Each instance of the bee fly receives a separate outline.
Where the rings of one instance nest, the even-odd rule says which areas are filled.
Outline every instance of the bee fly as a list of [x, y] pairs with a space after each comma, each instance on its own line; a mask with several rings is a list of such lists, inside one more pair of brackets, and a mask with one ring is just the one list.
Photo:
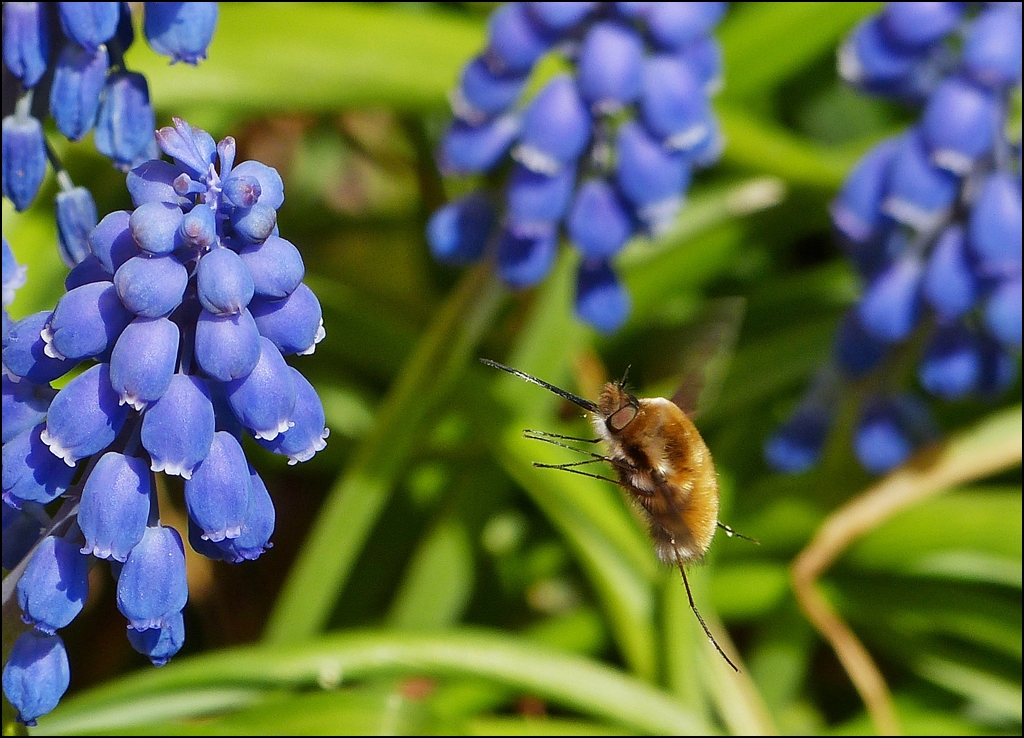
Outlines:
[[[733, 669], [739, 671], [716, 641], [694, 603], [684, 566], [702, 560], [710, 545], [717, 526], [731, 536], [745, 537], [718, 521], [719, 492], [716, 472], [708, 448], [690, 418], [675, 402], [664, 398], [636, 398], [625, 389], [625, 379], [605, 384], [596, 403], [582, 398], [533, 376], [491, 360], [481, 359], [483, 363], [545, 388], [591, 413], [594, 430], [599, 437], [594, 439], [578, 438], [531, 430], [524, 431], [525, 437], [550, 443], [590, 456], [588, 460], [557, 465], [534, 463], [536, 467], [558, 469], [612, 482], [623, 488], [645, 511], [650, 534], [660, 561], [677, 566], [682, 576], [690, 606], [711, 643]], [[608, 462], [616, 472], [617, 480], [591, 473], [577, 468], [600, 461]], [[607, 444], [607, 455], [602, 455], [575, 448], [561, 441]]]

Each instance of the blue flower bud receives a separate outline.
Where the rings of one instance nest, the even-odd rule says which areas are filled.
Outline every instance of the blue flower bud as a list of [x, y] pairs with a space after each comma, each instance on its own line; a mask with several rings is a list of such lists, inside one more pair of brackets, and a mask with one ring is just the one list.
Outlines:
[[625, 18], [633, 20], [640, 20], [645, 18], [654, 4], [654, 2], [615, 2], [613, 5], [616, 13]]
[[453, 111], [459, 117], [472, 124], [479, 124], [488, 118], [505, 112], [516, 102], [526, 83], [527, 74], [494, 74], [480, 56], [470, 61], [463, 70], [459, 87], [455, 91], [452, 100]]
[[[985, 335], [980, 335], [981, 374], [975, 391], [983, 398], [994, 398], [1006, 391], [1015, 383], [1017, 375], [1017, 362], [1015, 357], [998, 342]], [[1019, 343], [1016, 350], [1019, 351]]]
[[616, 180], [624, 196], [636, 209], [641, 220], [650, 228], [655, 231], [666, 224], [678, 208], [682, 194], [689, 184], [690, 172], [689, 164], [682, 153], [667, 150], [638, 123], [630, 121], [620, 128], [617, 138]]
[[954, 400], [962, 398], [975, 391], [979, 383], [982, 370], [982, 360], [980, 342], [977, 335], [959, 325], [950, 325], [939, 329], [926, 348], [918, 369], [918, 378], [923, 388], [931, 394], [946, 400]]
[[648, 29], [655, 42], [664, 47], [671, 49], [680, 49], [695, 42], [702, 37], [708, 36], [722, 19], [728, 6], [726, 2], [660, 2], [651, 3], [646, 15]]
[[977, 83], [994, 88], [1006, 88], [1020, 83], [1022, 50], [1021, 11], [1019, 5], [1014, 9], [1013, 4], [991, 3], [977, 17], [967, 32], [964, 44], [962, 62], [965, 73]]
[[586, 182], [579, 188], [569, 213], [566, 224], [569, 235], [578, 251], [586, 258], [599, 258], [606, 259], [617, 253], [631, 236], [634, 229], [632, 218], [627, 208], [614, 188], [605, 179], [593, 179]]
[[224, 538], [220, 543], [215, 543], [205, 538], [202, 529], [198, 527], [190, 516], [187, 520], [188, 531], [187, 534], [189, 545], [193, 551], [211, 560], [216, 561], [224, 560], [225, 555], [219, 544], [229, 542], [233, 539]]
[[922, 294], [940, 317], [946, 320], [953, 320], [962, 316], [974, 306], [978, 299], [980, 286], [968, 254], [964, 229], [957, 224], [946, 229], [937, 240], [929, 257], [922, 280]]
[[262, 480], [253, 468], [249, 466], [252, 488], [250, 505], [238, 537], [231, 539], [226, 538], [216, 544], [221, 553], [222, 558], [234, 564], [246, 560], [254, 560], [273, 545], [269, 540], [274, 528], [276, 515], [273, 502]]
[[38, 2], [8, 2], [3, 4], [3, 37], [2, 44], [3, 62], [13, 75], [20, 80], [27, 89], [36, 85], [46, 70], [49, 56], [49, 29], [45, 11], [46, 6]]
[[991, 334], [1004, 346], [1020, 349], [1022, 342], [1022, 282], [1020, 274], [1002, 281], [992, 292], [985, 303], [984, 312], [985, 325]]
[[253, 371], [246, 376], [226, 382], [225, 391], [232, 411], [242, 424], [258, 439], [272, 440], [291, 426], [289, 421], [295, 405], [296, 389], [288, 367], [276, 346], [267, 338], [260, 336], [260, 358]]
[[544, 279], [553, 267], [558, 243], [556, 230], [552, 225], [532, 231], [519, 231], [514, 228], [503, 228], [498, 245], [497, 260], [497, 272], [502, 281], [512, 289], [521, 289], [535, 285]]
[[12, 374], [35, 384], [46, 384], [62, 376], [77, 366], [78, 362], [55, 358], [46, 353], [46, 343], [41, 336], [41, 332], [47, 325], [52, 315], [51, 311], [43, 311], [26, 317], [11, 326], [4, 339], [2, 354], [3, 365]]
[[127, 637], [133, 648], [138, 652], [148, 657], [153, 665], [157, 667], [165, 665], [180, 649], [184, 643], [185, 637], [184, 618], [180, 611], [164, 618], [160, 626], [140, 631], [131, 628], [127, 628]]
[[132, 321], [123, 331], [112, 351], [109, 365], [112, 388], [118, 393], [121, 402], [141, 411], [149, 403], [159, 399], [167, 389], [173, 375], [177, 361], [180, 334], [177, 325], [166, 318], [147, 318], [139, 317]]
[[100, 102], [100, 96], [103, 89], [109, 64], [109, 57], [105, 46], [100, 46], [89, 52], [76, 44], [65, 44], [56, 63], [50, 95], [50, 111], [59, 131], [69, 139], [77, 141], [86, 135], [95, 125]]
[[176, 613], [180, 613], [188, 598], [184, 552], [180, 535], [172, 528], [159, 525], [154, 527], [147, 527], [142, 539], [131, 551], [119, 573], [117, 587], [117, 604], [120, 611], [129, 621], [129, 628], [141, 631], [153, 628], [165, 627]]
[[932, 432], [931, 422], [925, 407], [908, 395], [895, 398], [876, 398], [866, 403], [862, 410], [854, 435], [854, 450], [859, 462], [868, 471], [874, 474], [882, 474], [902, 464], [922, 441], [926, 440]]
[[876, 145], [858, 161], [844, 183], [842, 188], [830, 207], [830, 213], [834, 226], [846, 237], [857, 243], [868, 241], [877, 231], [884, 217], [881, 208], [888, 184], [888, 175], [893, 161], [903, 141], [899, 138], [889, 138]]
[[922, 92], [918, 87], [914, 78], [916, 66], [922, 61], [924, 52], [895, 44], [882, 29], [880, 18], [876, 16], [863, 21], [844, 42], [839, 50], [838, 63], [840, 74], [848, 83], [862, 87], [870, 91], [918, 94]]
[[228, 204], [242, 208], [249, 208], [258, 201], [262, 191], [258, 180], [253, 177], [232, 175], [222, 182], [221, 190], [224, 198]]
[[26, 283], [27, 266], [18, 264], [11, 248], [6, 238], [2, 238], [2, 304], [5, 308], [12, 303], [17, 290]]
[[51, 535], [43, 539], [35, 551], [17, 585], [18, 601], [23, 613], [22, 620], [40, 632], [51, 635], [57, 630], [70, 624], [82, 609], [88, 594], [89, 558], [80, 553], [77, 546], [61, 538]]
[[210, 393], [204, 381], [198, 377], [176, 373], [161, 398], [148, 407], [142, 421], [141, 440], [144, 448], [149, 452], [152, 462], [151, 471], [190, 478], [195, 467], [208, 455], [214, 435], [216, 419]]
[[290, 465], [309, 460], [319, 451], [326, 447], [326, 440], [330, 432], [325, 426], [325, 416], [322, 404], [315, 389], [296, 368], [288, 367], [296, 388], [296, 403], [291, 417], [292, 427], [280, 434], [273, 441], [259, 440], [260, 445], [274, 453], [288, 457]]
[[249, 208], [238, 208], [231, 213], [230, 221], [235, 231], [241, 238], [250, 243], [262, 243], [273, 233], [277, 223], [277, 217], [276, 210], [261, 203], [258, 203]]
[[855, 379], [862, 377], [876, 368], [885, 356], [887, 345], [868, 333], [860, 323], [857, 316], [857, 309], [852, 309], [843, 319], [836, 337], [834, 353], [838, 366], [849, 377]]
[[713, 115], [701, 81], [691, 68], [681, 60], [666, 55], [652, 56], [644, 63], [643, 82], [640, 105], [642, 116], [648, 130], [662, 140], [664, 146], [671, 150], [687, 151], [701, 144], [710, 134]]
[[2, 119], [2, 191], [4, 196], [10, 199], [17, 211], [23, 211], [31, 205], [45, 176], [47, 158], [42, 126], [38, 120], [30, 116], [12, 115]]
[[237, 165], [231, 171], [231, 177], [243, 177], [255, 179], [259, 184], [260, 194], [258, 200], [259, 204], [276, 211], [284, 204], [283, 180], [276, 169], [260, 162], [252, 160], [248, 160]]
[[312, 290], [303, 283], [289, 295], [281, 300], [254, 299], [249, 308], [261, 335], [271, 340], [283, 355], [299, 354], [308, 355], [313, 353], [316, 345], [325, 337], [321, 308], [318, 300]]
[[284, 297], [292, 293], [302, 281], [304, 274], [304, 265], [298, 249], [290, 242], [278, 236], [272, 235], [260, 244], [248, 244], [238, 253], [253, 280], [254, 296], [274, 299]]
[[54, 455], [63, 459], [70, 467], [80, 459], [99, 452], [111, 444], [125, 422], [130, 408], [119, 403], [118, 394], [111, 388], [109, 366], [105, 364], [97, 364], [73, 379], [59, 391], [51, 404], [44, 431], [40, 436]]
[[19, 636], [13, 647], [8, 661], [3, 670], [2, 682], [5, 695], [18, 712], [18, 721], [30, 727], [37, 725], [37, 718], [53, 710], [57, 705], [70, 684], [70, 668], [66, 650], [61, 638], [56, 635], [45, 635], [31, 629]]
[[20, 564], [40, 539], [43, 533], [49, 526], [50, 520], [41, 504], [32, 502], [22, 502], [20, 511], [4, 502], [0, 502], [2, 510], [2, 554], [0, 558], [3, 568], [10, 571]]
[[194, 179], [200, 180], [207, 176], [211, 167], [214, 163], [217, 153], [216, 143], [210, 134], [198, 127], [192, 126], [180, 118], [174, 117], [172, 127], [162, 127], [156, 133], [156, 139], [161, 150], [173, 158], [175, 163]]
[[252, 495], [252, 483], [244, 453], [237, 440], [229, 432], [215, 432], [209, 454], [195, 469], [190, 479], [185, 481], [185, 500], [190, 518], [202, 531], [202, 538], [215, 542], [238, 537], [249, 509]]
[[553, 176], [533, 171], [519, 163], [513, 169], [506, 192], [506, 209], [508, 222], [514, 227], [524, 230], [528, 230], [544, 224], [552, 224], [560, 221], [568, 206], [575, 182], [575, 169], [570, 167], [564, 167]]
[[78, 522], [86, 541], [80, 552], [100, 558], [124, 562], [132, 548], [140, 542], [145, 532], [150, 513], [151, 475], [144, 459], [107, 451], [96, 463], [85, 482], [78, 514]]
[[440, 261], [451, 264], [462, 264], [474, 261], [482, 255], [494, 229], [496, 218], [494, 206], [487, 197], [478, 192], [474, 192], [439, 209], [432, 215], [427, 225], [427, 240], [434, 257]]
[[218, 16], [218, 4], [207, 2], [149, 2], [145, 4], [144, 23], [144, 33], [151, 47], [159, 53], [171, 57], [171, 63], [181, 61], [194, 65], [207, 57], [207, 50], [215, 30]]
[[812, 402], [802, 404], [776, 432], [765, 442], [764, 453], [767, 463], [774, 469], [783, 473], [794, 474], [803, 472], [813, 467], [819, 462], [829, 430], [833, 420], [833, 413], [830, 408], [820, 403]]
[[497, 8], [490, 17], [488, 24], [488, 45], [485, 57], [489, 66], [497, 73], [524, 73], [529, 71], [537, 60], [547, 51], [550, 41], [546, 33], [531, 18], [523, 2], [511, 2]]
[[62, 2], [57, 4], [61, 26], [67, 36], [78, 45], [91, 52], [114, 36], [117, 30], [120, 13], [120, 4], [116, 2]]
[[223, 382], [246, 376], [253, 370], [259, 360], [260, 348], [258, 327], [249, 311], [245, 309], [235, 315], [217, 316], [203, 309], [197, 321], [195, 338], [194, 357], [203, 371], [211, 377]]
[[998, 131], [1001, 104], [993, 94], [962, 79], [951, 77], [942, 82], [931, 95], [922, 117], [920, 128], [926, 146], [930, 153], [931, 161], [937, 166], [962, 176], [970, 172], [975, 163], [991, 151]]
[[183, 243], [199, 252], [204, 252], [214, 248], [218, 241], [217, 226], [217, 218], [215, 212], [209, 207], [200, 206], [195, 207], [184, 216], [180, 229], [180, 235]]
[[140, 253], [129, 227], [131, 213], [122, 210], [112, 212], [105, 216], [89, 235], [88, 240], [91, 251], [100, 261], [109, 275], [113, 275], [122, 264], [132, 257]]
[[129, 218], [129, 228], [133, 238], [143, 252], [153, 255], [169, 254], [181, 245], [179, 232], [184, 216], [181, 209], [176, 205], [160, 202], [152, 202], [141, 205], [132, 212]]
[[109, 281], [110, 276], [97, 257], [90, 252], [83, 261], [73, 267], [69, 272], [64, 282], [65, 291], [69, 291], [89, 283]]
[[461, 174], [480, 173], [490, 170], [508, 150], [519, 131], [519, 119], [513, 115], [504, 115], [477, 125], [472, 125], [460, 120], [454, 121], [445, 134], [441, 146], [440, 165], [445, 174]]
[[224, 247], [219, 247], [202, 256], [196, 269], [198, 296], [200, 302], [207, 311], [216, 315], [228, 315], [238, 313], [248, 305], [254, 294], [254, 283], [244, 261], [233, 251]]
[[551, 79], [533, 99], [524, 113], [522, 127], [514, 157], [528, 168], [541, 173], [555, 174], [563, 167], [573, 162], [580, 156], [590, 140], [592, 124], [591, 117], [572, 77], [564, 74]]
[[181, 198], [174, 188], [174, 182], [181, 174], [181, 169], [170, 163], [159, 159], [154, 159], [142, 163], [128, 172], [126, 179], [126, 185], [133, 202], [136, 207], [152, 202], [162, 202], [182, 206]]
[[119, 298], [126, 309], [141, 317], [154, 318], [168, 315], [181, 304], [188, 280], [188, 274], [185, 266], [172, 255], [156, 256], [143, 255], [130, 258], [121, 265], [114, 274], [113, 282], [117, 291]]
[[577, 316], [603, 333], [608, 334], [615, 332], [624, 324], [629, 315], [631, 307], [629, 296], [607, 261], [584, 259], [579, 266], [577, 277], [575, 307]]
[[905, 340], [916, 326], [921, 314], [920, 283], [924, 266], [919, 259], [911, 255], [900, 259], [878, 275], [865, 291], [857, 308], [858, 319], [868, 334], [882, 341], [897, 342]]
[[882, 210], [897, 220], [919, 231], [931, 229], [943, 218], [956, 201], [959, 189], [959, 178], [947, 171], [939, 168], [931, 162], [920, 131], [916, 129], [903, 138], [900, 149], [895, 156], [889, 174], [889, 184]]
[[89, 190], [83, 187], [75, 187], [71, 189], [58, 192], [55, 198], [55, 217], [58, 233], [60, 254], [66, 265], [70, 268], [80, 263], [90, 255], [88, 236], [98, 222], [97, 208]]
[[578, 24], [592, 11], [599, 5], [595, 2], [529, 2], [525, 4], [530, 16], [538, 22], [541, 27], [551, 32], [562, 33], [569, 30]]
[[149, 99], [148, 86], [144, 76], [136, 72], [114, 71], [108, 76], [96, 126], [95, 143], [97, 151], [113, 160], [116, 167], [127, 170], [150, 158], [156, 158], [154, 133], [155, 115]]
[[4, 502], [15, 509], [21, 509], [23, 502], [49, 503], [65, 492], [75, 473], [75, 468], [64, 463], [47, 448], [41, 437], [44, 425], [41, 424], [20, 433], [2, 446], [2, 494]]
[[722, 70], [723, 64], [721, 47], [714, 37], [709, 36], [700, 39], [689, 45], [676, 54], [697, 76], [701, 83], [705, 94], [712, 95], [718, 92], [722, 86]]
[[47, 385], [34, 384], [30, 381], [16, 381], [5, 372], [2, 376], [2, 443], [6, 443], [20, 433], [34, 427], [44, 419], [50, 403], [56, 392]]
[[965, 2], [891, 2], [886, 4], [880, 15], [881, 28], [891, 42], [903, 48], [914, 49], [927, 46], [940, 40], [956, 28], [964, 14]]
[[578, 81], [580, 93], [595, 113], [613, 113], [636, 100], [640, 93], [644, 52], [642, 39], [630, 26], [612, 21], [594, 23], [587, 33], [581, 47], [577, 64]]
[[1017, 178], [1007, 172], [995, 172], [984, 180], [976, 196], [968, 218], [968, 244], [978, 259], [981, 273], [992, 276], [1020, 274], [1022, 247], [1022, 221], [1021, 188]]
[[58, 302], [48, 326], [42, 333], [48, 355], [75, 361], [100, 355], [110, 349], [132, 317], [119, 300], [116, 289], [111, 281], [88, 283], [65, 293]]

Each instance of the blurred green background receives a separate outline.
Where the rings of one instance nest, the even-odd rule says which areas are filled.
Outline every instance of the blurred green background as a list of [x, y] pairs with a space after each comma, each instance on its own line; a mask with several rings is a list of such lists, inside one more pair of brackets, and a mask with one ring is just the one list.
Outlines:
[[[844, 399], [841, 423], [818, 470], [790, 478], [767, 470], [760, 450], [830, 351], [833, 330], [861, 287], [830, 236], [826, 206], [861, 152], [914, 119], [915, 112], [851, 93], [836, 80], [834, 48], [858, 20], [880, 7], [871, 3], [735, 3], [717, 34], [725, 51], [725, 87], [715, 103], [728, 142], [720, 165], [698, 176], [677, 226], [658, 240], [632, 242], [618, 262], [635, 304], [628, 325], [613, 337], [600, 337], [571, 316], [573, 255], [566, 248], [553, 276], [537, 289], [514, 295], [498, 285], [486, 265], [460, 270], [435, 265], [423, 240], [425, 217], [467, 183], [441, 180], [432, 153], [449, 118], [446, 96], [465, 61], [482, 47], [490, 4], [224, 4], [208, 60], [196, 68], [172, 66], [138, 42], [127, 60], [148, 78], [160, 126], [174, 115], [238, 142], [240, 154], [277, 167], [286, 182], [280, 234], [298, 246], [323, 309], [327, 337], [313, 356], [292, 361], [321, 392], [331, 433], [326, 451], [294, 468], [252, 444], [245, 449], [270, 488], [278, 513], [275, 547], [256, 562], [233, 566], [190, 556], [186, 646], [171, 664], [157, 671], [129, 647], [106, 567], [95, 567], [87, 610], [66, 630], [73, 684], [62, 704], [32, 733], [351, 733], [586, 734], [627, 733], [863, 733], [873, 726], [838, 657], [800, 612], [790, 584], [789, 566], [828, 516], [875, 483], [854, 461], [848, 440], [856, 392]], [[893, 694], [900, 725], [909, 734], [1021, 732], [1021, 472], [1018, 464], [997, 474], [972, 467], [969, 454], [956, 489], [937, 489], [857, 540], [822, 577], [821, 589], [875, 658]], [[711, 648], [690, 610], [677, 572], [658, 563], [635, 512], [612, 484], [531, 466], [575, 460], [568, 452], [521, 438], [522, 428], [585, 435], [583, 418], [545, 391], [478, 364], [477, 357], [495, 358], [589, 397], [627, 368], [638, 395], [671, 392], [670, 367], [691, 319], [714, 297], [745, 296], [746, 317], [717, 401], [699, 419], [722, 480], [722, 520], [762, 544], [717, 536], [706, 564], [690, 570], [695, 599], [714, 630], [735, 644], [743, 673], [734, 675]], [[30, 276], [10, 311], [15, 319], [55, 304], [65, 272], [55, 249], [51, 179], [33, 209], [16, 216], [4, 202], [3, 232]], [[1020, 381], [1001, 402], [934, 406], [954, 451], [985, 439], [1020, 449]], [[91, 187], [101, 213], [131, 206], [122, 179], [87, 141], [59, 148], [76, 183]], [[178, 483], [172, 479], [163, 492], [163, 521], [179, 526], [185, 513]]]

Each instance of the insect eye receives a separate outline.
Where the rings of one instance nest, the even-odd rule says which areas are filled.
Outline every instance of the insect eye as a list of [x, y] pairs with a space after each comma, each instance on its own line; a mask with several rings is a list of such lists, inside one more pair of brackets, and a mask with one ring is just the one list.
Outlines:
[[615, 432], [622, 431], [636, 416], [638, 411], [637, 407], [631, 404], [627, 404], [616, 411], [609, 416], [606, 421], [609, 429]]

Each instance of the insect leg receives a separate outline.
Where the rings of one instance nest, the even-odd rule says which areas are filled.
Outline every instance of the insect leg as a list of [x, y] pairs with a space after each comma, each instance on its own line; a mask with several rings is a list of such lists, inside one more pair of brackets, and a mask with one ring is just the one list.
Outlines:
[[[572, 464], [565, 464], [559, 465], [534, 462], [533, 466], [537, 468], [543, 468], [561, 470], [568, 472], [573, 473], [592, 478], [610, 482], [617, 485], [619, 484], [616, 480], [603, 476], [583, 471], [572, 467]], [[591, 461], [581, 462], [579, 463], [591, 463], [597, 459]]]
[[581, 454], [589, 456], [595, 460], [610, 461], [607, 457], [580, 449], [558, 441], [546, 436], [536, 435], [537, 431], [525, 430], [523, 433], [524, 437], [531, 440], [538, 440], [560, 447], [574, 451]]
[[758, 539], [741, 534], [732, 529], [731, 527], [718, 521], [716, 525], [725, 532], [727, 536], [740, 538], [751, 542], [760, 545], [760, 541]]
[[716, 649], [734, 671], [738, 673], [739, 669], [729, 658], [717, 642], [699, 612], [694, 602], [685, 572], [683, 564], [677, 560], [678, 567], [681, 573], [689, 602], [691, 608], [707, 636]]
[[546, 438], [550, 438], [575, 441], [586, 443], [598, 443], [601, 439], [593, 439], [576, 437], [558, 434], [537, 430], [528, 429], [523, 431], [525, 436], [539, 440]]

